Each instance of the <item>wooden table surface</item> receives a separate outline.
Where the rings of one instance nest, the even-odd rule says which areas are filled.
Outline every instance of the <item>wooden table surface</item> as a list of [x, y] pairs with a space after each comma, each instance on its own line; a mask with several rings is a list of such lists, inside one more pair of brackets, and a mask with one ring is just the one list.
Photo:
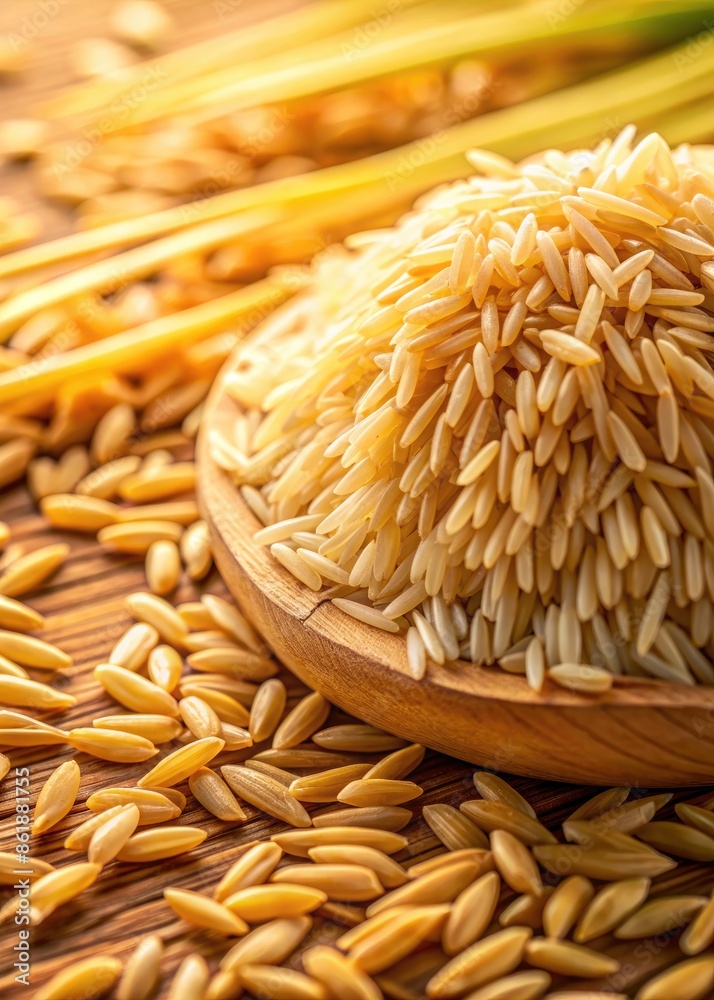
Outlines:
[[[168, 944], [160, 996], [167, 996], [169, 975], [190, 950], [198, 950], [210, 960], [226, 950], [224, 941], [206, 933], [192, 932], [174, 917], [161, 895], [168, 885], [207, 891], [221, 878], [239, 845], [283, 829], [283, 825], [247, 806], [248, 821], [243, 825], [226, 824], [212, 817], [191, 798], [180, 822], [199, 825], [210, 834], [204, 844], [185, 857], [154, 865], [109, 864], [96, 884], [31, 932], [33, 988], [73, 959], [101, 952], [127, 958], [137, 938], [150, 931], [159, 932]], [[74, 666], [64, 671], [56, 686], [68, 688], [80, 701], [75, 708], [59, 717], [62, 726], [91, 725], [91, 718], [118, 710], [91, 675], [95, 665], [105, 659], [114, 642], [131, 621], [121, 604], [126, 595], [146, 587], [140, 561], [106, 555], [92, 537], [65, 535], [71, 546], [71, 557], [47, 587], [29, 602], [48, 618], [42, 636], [74, 656]], [[69, 78], [68, 49], [77, 38], [103, 35], [110, 0], [45, 0], [46, 9], [56, 11], [32, 35], [28, 70], [23, 79], [0, 90], [3, 112], [10, 117], [23, 116], [40, 97], [56, 92]], [[439, 844], [421, 817], [423, 805], [444, 801], [455, 805], [475, 795], [471, 766], [430, 752], [413, 778], [426, 790], [406, 831], [411, 845], [399, 859], [405, 861], [427, 856]], [[294, 5], [271, 0], [259, 4], [230, 0], [218, 4], [201, 0], [174, 0], [166, 3], [177, 21], [169, 46], [208, 37]], [[70, 830], [88, 817], [83, 801], [99, 787], [135, 782], [138, 771], [135, 766], [107, 763], [76, 753], [83, 775], [78, 799], [69, 817], [32, 845], [32, 854], [61, 865], [83, 856], [69, 855], [60, 846]], [[32, 549], [63, 536], [50, 532], [24, 488], [17, 487], [0, 495], [0, 518], [11, 524], [12, 540]], [[514, 782], [547, 824], [556, 825], [594, 790], [516, 778]], [[69, 215], [39, 202], [24, 171], [5, 170], [2, 189], [41, 213], [47, 237], [69, 230]], [[26, 988], [14, 985], [12, 945], [17, 941], [15, 925], [0, 926], [0, 997], [29, 996]], [[10, 0], [0, 12], [0, 32], [21, 32], [38, 23], [39, 0]], [[43, 764], [44, 751], [9, 752], [13, 763], [30, 766], [33, 802], [48, 773], [71, 753], [59, 752]], [[0, 790], [0, 850], [12, 850], [14, 842], [14, 791], [11, 771]], [[704, 893], [714, 885], [714, 872], [689, 864], [667, 878], [666, 884]], [[177, 601], [192, 600], [202, 591], [226, 594], [215, 572], [199, 589], [184, 582], [174, 596]], [[656, 966], [658, 959], [641, 953], [635, 972]], [[322, 942], [337, 936], [337, 928], [327, 924], [318, 933]], [[288, 676], [292, 704], [301, 692], [300, 683]], [[502, 747], [505, 770], [511, 749], [507, 744]], [[689, 789], [685, 798], [697, 801], [697, 794]], [[242, 758], [234, 753], [218, 763]], [[343, 718], [335, 712], [330, 724]], [[0, 903], [11, 895], [4, 889]]]

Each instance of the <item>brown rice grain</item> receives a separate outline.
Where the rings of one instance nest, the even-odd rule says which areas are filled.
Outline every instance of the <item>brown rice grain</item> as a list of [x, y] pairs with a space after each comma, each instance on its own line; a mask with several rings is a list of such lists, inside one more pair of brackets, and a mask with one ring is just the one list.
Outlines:
[[40, 502], [40, 510], [55, 529], [94, 533], [114, 523], [119, 508], [111, 502], [99, 498], [74, 494], [55, 494], [44, 497]]
[[389, 855], [396, 853], [408, 845], [407, 838], [391, 831], [359, 826], [332, 826], [309, 829], [307, 830], [294, 830], [272, 835], [270, 840], [276, 843], [287, 853], [308, 859], [310, 849], [328, 845], [350, 845], [355, 844], [373, 848]]
[[47, 831], [68, 814], [74, 804], [79, 788], [81, 778], [80, 769], [75, 760], [65, 762], [55, 769], [43, 785], [36, 802], [32, 827], [32, 833], [35, 837]]
[[327, 899], [326, 893], [311, 887], [285, 882], [280, 884], [256, 885], [246, 887], [233, 893], [225, 899], [224, 905], [233, 912], [249, 923], [262, 923], [276, 919], [280, 916], [289, 918], [301, 916], [313, 911], [322, 905]]
[[481, 874], [481, 862], [470, 859], [463, 859], [439, 867], [413, 879], [407, 884], [394, 890], [370, 905], [366, 912], [368, 917], [393, 907], [413, 904], [428, 905], [454, 901], [457, 896]]
[[116, 857], [138, 825], [140, 816], [139, 810], [133, 803], [120, 808], [118, 813], [101, 824], [95, 830], [92, 835], [87, 849], [89, 861], [103, 866]]
[[194, 797], [211, 813], [218, 818], [226, 822], [245, 822], [246, 816], [240, 805], [228, 786], [217, 773], [206, 767], [201, 767], [189, 777], [189, 786]]
[[150, 653], [158, 643], [159, 637], [157, 630], [152, 626], [145, 623], [136, 623], [129, 628], [114, 645], [108, 657], [108, 662], [113, 665], [123, 667], [128, 670], [136, 671], [145, 664]]
[[338, 990], [341, 1000], [380, 1000], [382, 994], [372, 979], [358, 969], [356, 965], [337, 951], [324, 945], [316, 945], [305, 952], [302, 957], [304, 967], [310, 976], [322, 983], [329, 989]]
[[278, 865], [283, 853], [282, 849], [275, 843], [268, 842], [256, 844], [248, 849], [231, 867], [224, 875], [214, 890], [214, 898], [220, 902], [242, 889], [254, 885], [263, 884], [269, 877]]
[[546, 938], [535, 938], [527, 942], [525, 949], [525, 960], [530, 964], [555, 974], [588, 978], [596, 978], [614, 975], [620, 969], [620, 962], [616, 959], [572, 942]]
[[36, 1000], [67, 1000], [74, 997], [81, 997], [85, 1000], [97, 1000], [110, 992], [120, 976], [122, 969], [122, 962], [110, 956], [101, 955], [91, 957], [72, 964], [58, 973], [48, 982], [39, 988], [35, 994]]
[[96, 728], [128, 733], [141, 737], [155, 744], [171, 741], [178, 738], [183, 728], [178, 720], [164, 715], [149, 715], [133, 714], [131, 715], [116, 715], [97, 718], [93, 719], [93, 726]]
[[196, 953], [188, 955], [179, 966], [171, 982], [168, 994], [168, 1000], [203, 1000], [210, 976], [209, 969], [203, 957]]
[[308, 915], [292, 918], [281, 918], [267, 922], [253, 929], [222, 958], [220, 964], [222, 970], [227, 971], [235, 970], [239, 971], [242, 966], [257, 963], [275, 965], [285, 961], [300, 944], [311, 928], [312, 920]]
[[287, 883], [303, 885], [320, 890], [325, 893], [328, 899], [340, 901], [358, 902], [372, 900], [384, 894], [384, 889], [375, 872], [365, 866], [353, 863], [316, 863], [288, 865], [270, 875], [270, 882], [280, 884]]
[[356, 826], [377, 829], [392, 832], [396, 832], [406, 827], [413, 817], [413, 813], [409, 810], [398, 806], [376, 806], [339, 809], [332, 809], [326, 812], [312, 814], [313, 825], [318, 828], [325, 828], [331, 826]]
[[130, 670], [110, 664], [100, 664], [93, 670], [93, 675], [112, 697], [126, 707], [141, 714], [161, 714], [176, 718], [179, 714], [178, 704], [172, 696], [149, 680]]
[[259, 772], [242, 766], [226, 765], [220, 768], [224, 779], [232, 790], [243, 799], [263, 811], [296, 827], [309, 827], [312, 821], [304, 808], [288, 791], [282, 784]]
[[241, 936], [248, 932], [248, 925], [220, 902], [193, 891], [174, 888], [164, 889], [164, 897], [169, 905], [180, 918], [192, 925], [203, 929], [210, 930], [223, 936]]
[[126, 962], [122, 976], [116, 991], [116, 1000], [147, 1000], [157, 985], [160, 973], [160, 965], [164, 950], [163, 943], [158, 935], [148, 935], [140, 939], [129, 958]]
[[172, 857], [189, 851], [203, 843], [207, 836], [207, 831], [188, 826], [166, 827], [143, 831], [135, 834], [127, 841], [117, 856], [119, 861], [133, 863], [148, 863]]
[[179, 653], [170, 646], [161, 643], [150, 650], [148, 657], [148, 671], [149, 679], [155, 684], [170, 693], [174, 691], [180, 682], [183, 668], [183, 662]]
[[499, 931], [475, 943], [448, 962], [427, 984], [426, 993], [431, 1000], [456, 997], [508, 974], [519, 965], [525, 953], [526, 945], [533, 932], [528, 928], [515, 927]]
[[224, 741], [217, 737], [206, 737], [197, 740], [168, 754], [150, 771], [139, 779], [137, 783], [138, 787], [165, 786], [170, 787], [188, 778], [200, 768], [206, 764], [223, 749]]
[[63, 543], [59, 543], [37, 549], [25, 555], [21, 555], [8, 566], [0, 575], [0, 593], [9, 597], [17, 597], [36, 589], [58, 570], [65, 561], [70, 551], [69, 546]]

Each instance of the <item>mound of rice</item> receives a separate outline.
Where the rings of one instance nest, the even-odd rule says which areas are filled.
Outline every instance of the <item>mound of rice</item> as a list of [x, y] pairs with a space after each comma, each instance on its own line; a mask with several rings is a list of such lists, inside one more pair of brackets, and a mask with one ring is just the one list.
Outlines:
[[550, 679], [587, 693], [608, 689], [615, 675], [712, 684], [714, 569], [714, 155], [708, 147], [670, 148], [656, 133], [635, 144], [632, 127], [590, 151], [549, 151], [518, 164], [480, 150], [468, 155], [475, 175], [429, 194], [393, 228], [360, 234], [319, 261], [308, 293], [282, 313], [283, 335], [246, 353], [226, 384], [243, 411], [230, 438], [213, 436], [212, 450], [264, 526], [255, 536], [305, 586], [328, 593], [343, 613], [389, 631], [406, 630], [409, 670], [419, 679], [429, 666], [462, 657], [524, 675], [536, 691]]

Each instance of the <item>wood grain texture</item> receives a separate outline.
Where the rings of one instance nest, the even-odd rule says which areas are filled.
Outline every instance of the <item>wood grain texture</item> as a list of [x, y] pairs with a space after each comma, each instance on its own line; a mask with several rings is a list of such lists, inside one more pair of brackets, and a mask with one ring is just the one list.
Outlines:
[[[481, 765], [549, 779], [608, 784], [693, 785], [714, 779], [714, 688], [690, 687], [618, 677], [611, 691], [595, 698], [569, 692], [548, 681], [541, 695], [530, 689], [524, 678], [461, 661], [441, 667], [430, 665], [425, 680], [416, 683], [407, 673], [405, 637], [386, 633], [354, 620], [296, 580], [251, 539], [259, 524], [227, 475], [212, 462], [207, 442], [209, 432], [227, 429], [238, 413], [237, 404], [223, 391], [220, 375], [209, 398], [199, 452], [199, 498], [212, 531], [217, 561], [230, 591], [249, 611], [280, 657], [300, 678], [347, 711], [408, 738]], [[270, 339], [273, 327], [269, 321], [226, 362], [226, 373], [237, 363], [256, 364], [256, 344]], [[276, 313], [275, 330], [284, 326]]]

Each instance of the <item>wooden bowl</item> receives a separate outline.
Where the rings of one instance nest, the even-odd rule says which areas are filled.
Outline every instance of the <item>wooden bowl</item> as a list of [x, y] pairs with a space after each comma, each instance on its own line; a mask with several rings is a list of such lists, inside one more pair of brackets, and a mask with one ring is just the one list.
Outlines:
[[369, 723], [451, 755], [490, 768], [535, 777], [600, 785], [669, 786], [705, 784], [714, 780], [714, 688], [702, 686], [688, 687], [660, 682], [618, 678], [609, 694], [587, 697], [548, 684], [541, 695], [532, 691], [522, 677], [460, 661], [441, 667], [430, 664], [426, 679], [415, 682], [407, 672], [405, 638], [369, 627], [340, 612], [329, 601], [300, 584], [270, 556], [269, 551], [254, 544], [251, 538], [260, 525], [229, 477], [211, 460], [207, 433], [228, 427], [238, 414], [238, 406], [224, 391], [224, 377], [239, 361], [252, 365], [251, 348], [272, 336], [272, 323], [265, 324], [237, 350], [217, 379], [207, 404], [198, 451], [198, 494], [203, 515], [209, 524], [217, 565], [229, 589], [280, 658], [298, 677], [338, 706]]

